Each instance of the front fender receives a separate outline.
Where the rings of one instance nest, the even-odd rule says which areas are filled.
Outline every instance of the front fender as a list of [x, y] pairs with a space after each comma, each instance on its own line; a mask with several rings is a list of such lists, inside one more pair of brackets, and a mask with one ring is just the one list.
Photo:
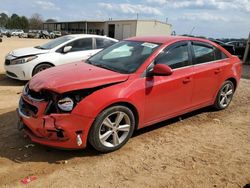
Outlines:
[[110, 106], [116, 103], [128, 103], [134, 106], [136, 109], [138, 113], [139, 119], [139, 126], [142, 122], [141, 121], [141, 117], [143, 117], [143, 111], [145, 103], [145, 94], [144, 96], [145, 90], [142, 83], [140, 88], [137, 81], [128, 81], [126, 82], [121, 83], [101, 89], [93, 93], [85, 98], [79, 103], [77, 105], [72, 112], [73, 113], [78, 115], [82, 115], [88, 117], [93, 118], [97, 117], [99, 113], [109, 106]]

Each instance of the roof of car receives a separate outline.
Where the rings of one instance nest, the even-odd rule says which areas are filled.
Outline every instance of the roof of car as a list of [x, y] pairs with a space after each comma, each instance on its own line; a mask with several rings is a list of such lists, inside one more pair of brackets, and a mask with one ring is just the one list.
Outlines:
[[163, 44], [166, 43], [178, 41], [185, 40], [194, 40], [206, 42], [210, 42], [208, 40], [204, 39], [191, 37], [181, 36], [144, 36], [140, 37], [134, 37], [126, 39], [124, 40], [140, 41], [146, 42], [159, 43]]
[[[91, 34], [70, 34], [66, 36], [71, 36], [76, 38], [80, 37], [84, 37], [82, 38], [87, 37], [108, 37], [106, 36], [97, 35]], [[116, 40], [115, 38], [114, 40]]]

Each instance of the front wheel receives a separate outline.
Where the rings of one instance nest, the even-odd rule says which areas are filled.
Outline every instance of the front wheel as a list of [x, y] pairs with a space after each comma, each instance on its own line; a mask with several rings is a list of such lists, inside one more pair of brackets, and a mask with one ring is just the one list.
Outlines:
[[129, 139], [131, 137], [134, 130], [135, 124], [135, 119], [132, 111], [128, 108], [124, 106], [114, 106], [109, 108], [108, 108], [101, 112], [97, 117], [94, 123], [91, 128], [88, 139], [90, 144], [98, 151], [104, 153], [111, 152], [116, 150], [122, 147]]
[[38, 67], [37, 65], [33, 71], [32, 76], [33, 76], [38, 73], [42, 71], [52, 67], [52, 65], [45, 63], [41, 64], [38, 65]]
[[227, 80], [229, 81], [225, 81], [221, 87], [218, 93], [215, 101], [214, 106], [216, 109], [221, 110], [227, 108], [232, 100], [235, 89], [235, 88], [234, 84], [231, 81]]

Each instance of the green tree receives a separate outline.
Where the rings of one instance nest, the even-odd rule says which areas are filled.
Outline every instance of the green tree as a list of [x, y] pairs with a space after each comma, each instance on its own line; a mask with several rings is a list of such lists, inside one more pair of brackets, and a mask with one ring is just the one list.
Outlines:
[[20, 29], [20, 17], [16, 14], [12, 14], [12, 15], [8, 20], [7, 24], [6, 25], [7, 28], [12, 29]]
[[7, 14], [3, 13], [1, 13], [0, 16], [0, 27], [5, 27], [7, 23], [9, 18]]
[[21, 16], [23, 17], [20, 17], [20, 28], [24, 30], [28, 30], [29, 26], [29, 21], [25, 16]]

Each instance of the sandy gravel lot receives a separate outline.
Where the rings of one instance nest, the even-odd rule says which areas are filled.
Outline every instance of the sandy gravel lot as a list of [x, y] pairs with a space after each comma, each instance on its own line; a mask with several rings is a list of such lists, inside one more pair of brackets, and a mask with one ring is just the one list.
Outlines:
[[15, 129], [17, 118], [15, 111], [24, 82], [15, 81], [5, 77], [3, 68], [4, 56], [10, 51], [19, 47], [32, 46], [44, 43], [46, 40], [34, 39], [4, 38], [0, 46], [0, 59], [1, 63], [0, 70], [0, 187], [24, 187], [19, 181], [27, 176], [35, 175], [38, 179], [30, 183], [27, 187], [151, 187], [198, 187], [239, 188], [250, 182], [250, 80], [242, 79], [233, 101], [228, 109], [217, 112], [207, 108], [167, 121], [163, 122], [137, 132], [123, 148], [113, 153], [102, 155], [96, 153], [90, 148], [80, 151], [62, 151], [38, 145], [26, 148], [31, 142]]

